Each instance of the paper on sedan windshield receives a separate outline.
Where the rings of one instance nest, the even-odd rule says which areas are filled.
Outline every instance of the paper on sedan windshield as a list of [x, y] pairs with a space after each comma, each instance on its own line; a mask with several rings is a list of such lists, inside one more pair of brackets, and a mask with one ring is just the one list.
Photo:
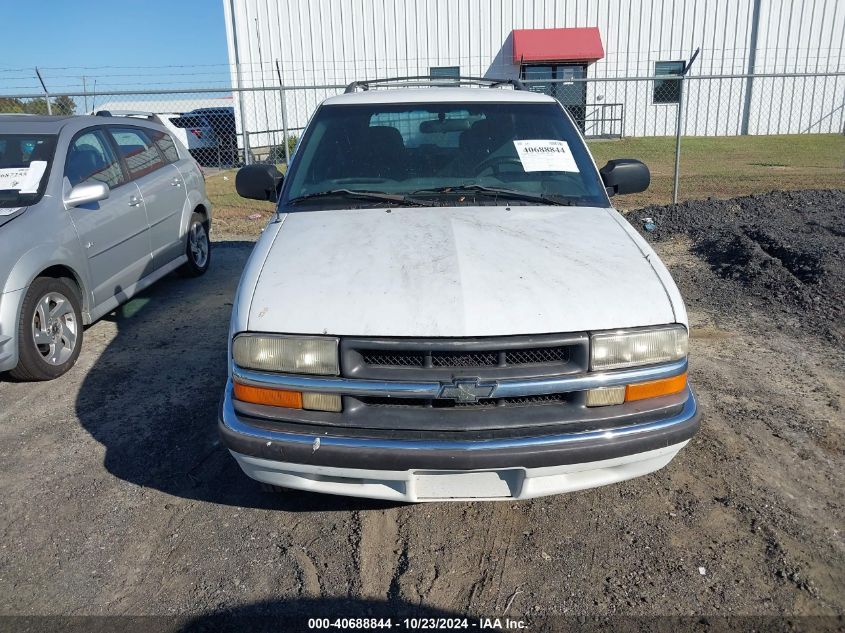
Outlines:
[[15, 190], [22, 194], [32, 193], [36, 193], [47, 166], [47, 161], [32, 161], [28, 167], [18, 168], [6, 168], [0, 169], [0, 190]]
[[525, 172], [549, 171], [580, 172], [572, 154], [567, 142], [558, 140], [514, 140], [513, 142]]

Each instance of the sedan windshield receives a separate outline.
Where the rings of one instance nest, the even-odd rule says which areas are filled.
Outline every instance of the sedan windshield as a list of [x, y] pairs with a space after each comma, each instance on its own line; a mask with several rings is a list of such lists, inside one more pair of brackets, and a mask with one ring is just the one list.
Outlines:
[[40, 199], [46, 186], [48, 167], [52, 160], [56, 143], [56, 137], [52, 135], [0, 134], [0, 210], [6, 209], [6, 213], [0, 211], [0, 215], [8, 215], [10, 209], [15, 209], [33, 204]]
[[583, 140], [557, 103], [448, 102], [442, 103], [335, 105], [321, 106], [301, 141], [284, 187], [279, 207], [285, 211], [382, 206], [520, 205], [524, 204], [610, 206], [606, 194]]

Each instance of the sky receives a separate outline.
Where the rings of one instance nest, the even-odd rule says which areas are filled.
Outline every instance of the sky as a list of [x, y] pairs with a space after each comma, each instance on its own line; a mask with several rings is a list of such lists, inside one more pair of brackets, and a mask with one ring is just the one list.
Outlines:
[[81, 91], [83, 74], [87, 76], [89, 91], [96, 77], [97, 91], [145, 87], [174, 88], [182, 86], [230, 86], [222, 0], [53, 0], [0, 0], [0, 14], [4, 19], [2, 54], [0, 58], [0, 94], [10, 94], [42, 91], [33, 69], [38, 66], [51, 93]]

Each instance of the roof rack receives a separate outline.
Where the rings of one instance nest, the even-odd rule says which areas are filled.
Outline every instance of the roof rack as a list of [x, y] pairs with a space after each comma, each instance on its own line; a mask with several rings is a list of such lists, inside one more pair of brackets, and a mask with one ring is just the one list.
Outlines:
[[161, 123], [161, 120], [156, 113], [144, 111], [126, 110], [99, 110], [94, 113], [95, 116], [106, 117], [120, 116], [138, 118], [144, 118], [153, 122]]
[[504, 85], [510, 85], [515, 90], [526, 90], [524, 85], [519, 79], [502, 79], [475, 77], [448, 77], [424, 75], [412, 76], [354, 81], [347, 85], [344, 93], [354, 93], [358, 88], [365, 91], [383, 84], [393, 84], [398, 86], [415, 87], [433, 86], [442, 87], [452, 87], [464, 85], [486, 86], [494, 88]]

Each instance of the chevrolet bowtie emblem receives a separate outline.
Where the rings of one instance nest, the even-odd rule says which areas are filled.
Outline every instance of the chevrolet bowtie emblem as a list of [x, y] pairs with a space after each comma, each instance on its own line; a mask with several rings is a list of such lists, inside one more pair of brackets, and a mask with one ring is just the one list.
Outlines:
[[451, 383], [441, 383], [441, 389], [438, 397], [442, 399], [452, 399], [460, 403], [472, 403], [484, 398], [490, 398], [498, 385], [495, 381], [489, 382], [481, 382], [477, 379], [468, 378], [470, 379], [459, 379], [455, 380]]

